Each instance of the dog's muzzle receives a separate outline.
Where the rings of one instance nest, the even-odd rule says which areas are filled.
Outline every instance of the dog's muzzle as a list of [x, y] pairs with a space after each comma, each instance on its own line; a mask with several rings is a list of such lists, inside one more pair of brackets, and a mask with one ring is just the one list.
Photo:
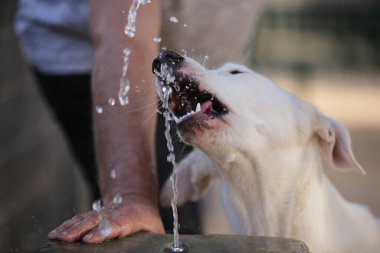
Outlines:
[[226, 107], [212, 94], [205, 90], [200, 90], [200, 86], [196, 71], [193, 73], [183, 73], [181, 70], [189, 64], [185, 57], [169, 51], [162, 51], [154, 60], [152, 64], [152, 70], [156, 77], [158, 90], [160, 92], [170, 86], [171, 92], [168, 98], [168, 106], [171, 111], [178, 126], [191, 119], [200, 117], [193, 117], [201, 114], [203, 115], [202, 120], [203, 122], [208, 119], [213, 119], [225, 115], [228, 111]]

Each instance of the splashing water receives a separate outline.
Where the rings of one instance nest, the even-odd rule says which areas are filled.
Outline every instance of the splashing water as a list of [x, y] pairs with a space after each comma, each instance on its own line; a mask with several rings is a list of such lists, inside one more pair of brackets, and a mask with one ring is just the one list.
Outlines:
[[170, 22], [175, 23], [179, 23], [179, 19], [178, 21], [177, 17], [173, 16], [170, 17]]
[[103, 108], [100, 106], [96, 106], [96, 108], [95, 109], [98, 114], [104, 113], [103, 112]]
[[206, 54], [204, 57], [203, 65], [204, 67], [207, 61], [208, 59], [209, 61], [209, 56]]
[[[165, 128], [166, 126], [165, 135], [169, 152], [167, 160], [173, 164], [173, 172], [171, 178], [172, 186], [174, 195], [171, 203], [173, 211], [173, 216], [174, 220], [173, 224], [174, 242], [173, 246], [170, 248], [171, 252], [184, 252], [184, 248], [179, 243], [177, 202], [178, 200], [177, 177], [176, 173], [177, 169], [172, 141], [170, 134], [170, 124], [171, 116], [168, 107], [168, 100], [171, 93], [171, 88], [163, 87], [164, 99], [164, 106]], [[130, 57], [131, 50], [125, 47], [124, 52], [124, 63], [120, 82], [119, 99], [120, 104], [124, 105], [128, 104], [128, 92], [130, 88], [130, 83], [126, 76], [128, 69], [129, 55]], [[136, 33], [136, 17], [139, 6], [150, 3], [150, 0], [133, 0], [128, 13], [128, 22], [124, 30], [125, 34], [132, 39]], [[98, 227], [105, 233], [112, 233], [112, 228], [108, 229], [109, 222], [101, 217], [101, 221]], [[161, 68], [161, 73], [166, 73], [165, 79], [168, 80], [173, 78], [168, 70], [164, 71]], [[179, 23], [178, 19], [173, 16], [169, 18], [172, 23]], [[158, 43], [162, 42], [160, 37], [155, 37], [154, 42]], [[121, 198], [116, 200], [116, 202], [123, 200]], [[115, 202], [116, 195], [113, 201]]]
[[172, 91], [171, 87], [166, 87], [162, 87], [164, 100], [163, 105], [164, 110], [163, 115], [165, 119], [165, 135], [167, 142], [167, 146], [169, 153], [167, 158], [168, 162], [172, 163], [173, 167], [173, 172], [170, 178], [172, 184], [173, 196], [171, 203], [172, 208], [173, 212], [173, 226], [174, 242], [172, 247], [170, 248], [171, 252], [183, 252], [183, 249], [179, 242], [179, 236], [178, 227], [179, 229], [178, 218], [177, 205], [178, 199], [177, 176], [176, 171], [177, 173], [177, 164], [175, 160], [174, 148], [172, 142], [170, 134], [170, 123], [171, 117], [170, 112], [168, 109], [168, 103], [169, 97]]
[[96, 212], [100, 212], [101, 208], [101, 200], [99, 199], [97, 200], [95, 200], [92, 204], [92, 209]]
[[[172, 73], [172, 71], [170, 67], [165, 63], [163, 64], [161, 64], [159, 72], [155, 70], [155, 74], [160, 77], [168, 83], [172, 83], [175, 81], [175, 77]], [[171, 88], [166, 86], [163, 86], [162, 89], [164, 96], [165, 94], [165, 93], [170, 91], [171, 93]], [[168, 97], [170, 94], [169, 92]]]
[[[124, 62], [122, 70], [122, 74], [120, 82], [120, 88], [118, 96], [119, 97], [119, 101], [122, 106], [129, 104], [128, 93], [130, 89], [130, 83], [127, 77], [129, 58], [131, 51], [128, 47], [123, 50], [124, 58]], [[140, 6], [140, 5], [144, 5], [149, 3], [152, 1], [148, 0], [133, 0], [130, 7], [128, 14], [128, 21], [124, 29], [124, 33], [130, 38], [132, 38], [136, 35], [136, 31], [137, 11]]]
[[134, 0], [131, 5], [128, 14], [128, 22], [124, 30], [125, 34], [129, 37], [132, 38], [135, 36], [136, 32], [136, 31], [137, 11], [141, 4], [142, 5], [147, 4], [151, 2], [150, 0]]
[[100, 221], [98, 227], [100, 229], [100, 233], [105, 237], [108, 237], [112, 232], [113, 231], [112, 226], [108, 219], [107, 219], [101, 215], [100, 217]]
[[127, 75], [129, 60], [129, 58], [131, 51], [129, 48], [125, 48], [123, 51], [124, 55], [124, 63], [122, 71], [122, 75], [120, 81], [120, 88], [118, 96], [119, 97], [119, 101], [122, 106], [127, 105], [129, 102], [128, 93], [130, 89], [130, 83], [128, 79], [127, 80]]
[[160, 43], [162, 39], [160, 38], [162, 37], [154, 37], [153, 40], [155, 43]]
[[116, 177], [116, 173], [115, 169], [112, 169], [110, 173], [110, 177], [113, 179], [117, 178]]
[[113, 106], [117, 103], [116, 102], [115, 98], [111, 97], [110, 99], [109, 97], [108, 104], [112, 106]]
[[123, 200], [122, 195], [119, 193], [115, 195], [113, 199], [113, 203], [117, 204], [121, 204]]
[[95, 201], [92, 204], [92, 208], [98, 215], [100, 220], [99, 223], [98, 228], [100, 229], [100, 233], [104, 236], [106, 237], [110, 235], [113, 232], [112, 227], [110, 223], [107, 218], [103, 216], [101, 212], [102, 208], [102, 203], [100, 199]]
[[181, 52], [184, 57], [188, 56], [187, 55], [187, 50], [183, 49], [181, 49]]

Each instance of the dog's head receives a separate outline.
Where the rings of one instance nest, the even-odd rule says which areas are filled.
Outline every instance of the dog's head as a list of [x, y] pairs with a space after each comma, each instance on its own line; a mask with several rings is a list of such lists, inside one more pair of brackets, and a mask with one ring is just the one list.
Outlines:
[[158, 94], [162, 100], [164, 91], [169, 89], [168, 106], [176, 123], [179, 134], [184, 141], [202, 149], [207, 153], [227, 157], [232, 154], [239, 153], [255, 157], [262, 157], [271, 152], [278, 150], [289, 150], [302, 148], [312, 139], [316, 139], [325, 155], [334, 165], [355, 166], [361, 169], [352, 154], [349, 136], [346, 129], [336, 122], [318, 112], [314, 107], [285, 91], [268, 79], [242, 65], [228, 63], [217, 69], [208, 69], [192, 59], [167, 51], [162, 51], [155, 60], [152, 67], [155, 75]]

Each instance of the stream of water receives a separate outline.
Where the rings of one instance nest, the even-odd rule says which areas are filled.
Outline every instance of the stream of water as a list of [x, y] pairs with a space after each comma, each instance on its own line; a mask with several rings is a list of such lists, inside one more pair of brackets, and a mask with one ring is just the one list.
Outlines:
[[[177, 178], [176, 172], [177, 168], [172, 140], [170, 134], [170, 126], [171, 116], [168, 107], [168, 100], [171, 93], [171, 87], [163, 87], [164, 99], [164, 110], [163, 114], [165, 118], [165, 135], [169, 152], [167, 159], [173, 166], [173, 172], [170, 178], [174, 195], [171, 202], [173, 213], [173, 227], [174, 241], [170, 251], [174, 253], [180, 252], [184, 252], [185, 250], [180, 244], [179, 240], [177, 202], [178, 197]], [[128, 93], [130, 89], [130, 83], [127, 77], [129, 58], [132, 51], [128, 48], [123, 49], [123, 63], [122, 74], [120, 80], [120, 87], [118, 95], [119, 101], [123, 107], [129, 103]], [[135, 37], [136, 31], [137, 11], [140, 5], [148, 4], [152, 1], [149, 0], [133, 0], [128, 13], [128, 21], [124, 31], [127, 36], [131, 38]], [[121, 196], [115, 196], [114, 200], [115, 204], [123, 202]], [[107, 220], [101, 217], [101, 221], [98, 227], [106, 225]], [[171, 17], [170, 21], [174, 23], [178, 23], [178, 19], [175, 17]], [[161, 42], [161, 37], [156, 37], [152, 40], [157, 43]], [[115, 173], [111, 174], [112, 178], [116, 177]], [[108, 102], [114, 105], [114, 100]], [[105, 226], [104, 230], [107, 232], [107, 226]]]
[[[128, 93], [130, 89], [130, 83], [127, 78], [127, 74], [130, 54], [131, 54], [131, 50], [128, 48], [124, 48], [123, 53], [123, 61], [122, 74], [120, 80], [120, 87], [118, 97], [119, 97], [119, 101], [122, 106], [127, 105], [129, 102]], [[130, 38], [134, 37], [136, 33], [137, 12], [141, 4], [142, 5], [147, 4], [151, 2], [150, 0], [133, 0], [130, 7], [128, 14], [128, 20], [126, 25], [124, 29], [124, 33]]]
[[170, 129], [171, 129], [170, 125], [171, 117], [170, 112], [168, 108], [168, 102], [172, 89], [169, 87], [164, 86], [162, 89], [164, 98], [163, 105], [163, 115], [165, 119], [165, 137], [167, 142], [167, 146], [169, 153], [167, 160], [172, 164], [173, 168], [173, 172], [170, 178], [172, 184], [173, 196], [171, 201], [171, 205], [173, 213], [173, 228], [174, 240], [173, 245], [170, 250], [173, 252], [183, 252], [183, 249], [180, 244], [179, 237], [179, 233], [178, 229], [179, 229], [178, 217], [177, 206], [178, 198], [177, 175], [177, 164], [175, 160], [174, 147], [172, 143], [172, 139], [170, 133]]

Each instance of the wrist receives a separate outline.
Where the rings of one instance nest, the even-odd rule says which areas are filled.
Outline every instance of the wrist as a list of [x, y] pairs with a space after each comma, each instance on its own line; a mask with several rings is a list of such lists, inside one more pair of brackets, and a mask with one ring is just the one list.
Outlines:
[[[112, 202], [116, 195], [121, 195], [124, 197], [135, 197], [150, 200], [151, 203], [157, 204], [158, 192], [158, 188], [156, 168], [156, 164], [148, 161], [147, 157], [141, 157], [142, 161], [137, 166], [135, 162], [137, 158], [133, 154], [134, 158], [126, 160], [122, 163], [116, 163], [121, 164], [125, 166], [110, 165], [112, 166], [102, 166], [100, 172], [100, 186], [102, 198], [104, 202]], [[150, 158], [154, 161], [154, 155]], [[127, 152], [132, 156], [133, 153]], [[148, 154], [151, 152], [145, 152]]]

